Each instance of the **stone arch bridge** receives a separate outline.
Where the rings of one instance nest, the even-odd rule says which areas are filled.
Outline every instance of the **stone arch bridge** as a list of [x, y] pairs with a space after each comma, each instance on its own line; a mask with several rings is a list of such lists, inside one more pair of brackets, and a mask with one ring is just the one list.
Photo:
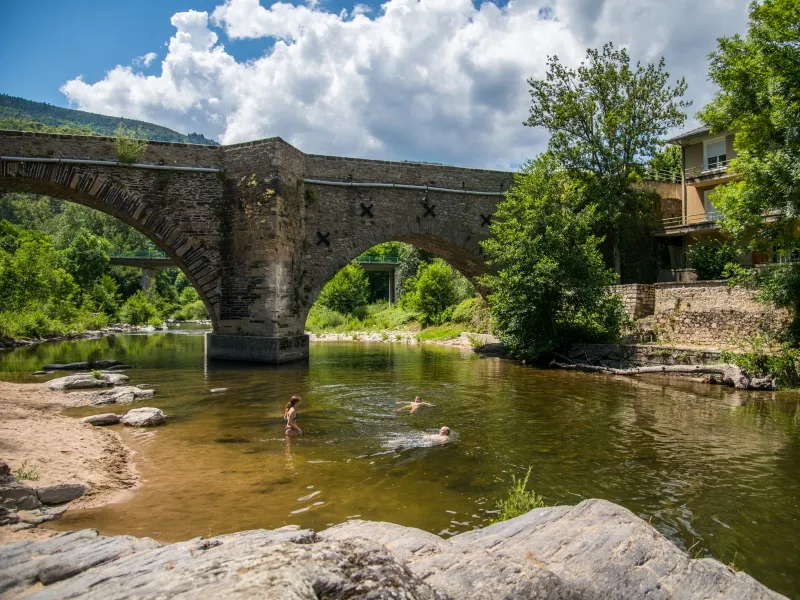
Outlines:
[[73, 201], [117, 217], [146, 235], [180, 267], [197, 289], [211, 316], [213, 331], [205, 338], [208, 357], [276, 363], [308, 357], [308, 337], [303, 333], [306, 317], [321, 288], [343, 266], [373, 245], [388, 241], [408, 242], [443, 258], [471, 279], [487, 271], [478, 243], [488, 236], [488, 226], [496, 206], [513, 181], [513, 173], [415, 163], [378, 161], [305, 154], [279, 138], [221, 147], [152, 142], [133, 166], [118, 163], [114, 138], [0, 131], [0, 192], [28, 192]]

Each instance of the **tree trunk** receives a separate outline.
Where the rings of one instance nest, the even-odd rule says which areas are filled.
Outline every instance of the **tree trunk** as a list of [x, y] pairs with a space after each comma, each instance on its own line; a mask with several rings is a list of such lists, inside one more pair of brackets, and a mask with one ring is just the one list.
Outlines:
[[625, 376], [630, 376], [642, 374], [687, 374], [700, 375], [709, 374], [722, 376], [722, 382], [737, 389], [770, 390], [776, 390], [777, 386], [774, 377], [756, 378], [750, 378], [739, 366], [727, 363], [714, 365], [661, 365], [621, 369], [594, 365], [560, 363], [553, 360], [549, 366], [570, 370], [578, 370], [588, 372], [597, 372]]

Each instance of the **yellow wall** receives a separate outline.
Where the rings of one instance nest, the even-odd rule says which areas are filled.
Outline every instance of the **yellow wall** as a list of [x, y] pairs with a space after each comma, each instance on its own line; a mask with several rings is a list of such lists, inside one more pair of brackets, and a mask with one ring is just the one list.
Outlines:
[[685, 146], [685, 168], [687, 172], [702, 170], [704, 163], [704, 158], [703, 143], [701, 142]]

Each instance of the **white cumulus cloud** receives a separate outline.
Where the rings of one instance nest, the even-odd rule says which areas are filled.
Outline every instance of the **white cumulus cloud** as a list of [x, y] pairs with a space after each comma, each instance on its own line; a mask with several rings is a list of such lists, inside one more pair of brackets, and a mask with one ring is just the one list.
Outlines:
[[157, 57], [157, 53], [153, 52], [149, 52], [144, 55], [134, 58], [132, 62], [134, 66], [138, 66], [149, 67]]
[[[522, 126], [529, 109], [526, 79], [544, 75], [547, 55], [556, 54], [565, 62], [577, 65], [588, 47], [610, 41], [629, 48], [634, 59], [653, 60], [666, 55], [668, 68], [675, 76], [686, 75], [697, 107], [708, 100], [713, 90], [707, 80], [706, 54], [714, 48], [716, 37], [744, 31], [747, 0], [710, 0], [704, 4], [686, 0], [559, 0], [514, 0], [501, 7], [489, 1], [475, 6], [471, 0], [389, 0], [377, 9], [359, 3], [338, 15], [324, 10], [317, 3], [261, 5], [258, 0], [226, 0], [211, 13], [190, 11], [175, 14], [170, 21], [176, 30], [158, 74], [148, 75], [117, 65], [96, 83], [77, 76], [61, 88], [70, 101], [83, 110], [154, 121], [182, 131], [199, 131], [228, 144], [278, 135], [307, 152], [396, 159], [425, 160], [492, 168], [515, 166], [546, 147], [547, 133]], [[219, 38], [264, 40], [264, 55], [240, 63], [228, 52]]]

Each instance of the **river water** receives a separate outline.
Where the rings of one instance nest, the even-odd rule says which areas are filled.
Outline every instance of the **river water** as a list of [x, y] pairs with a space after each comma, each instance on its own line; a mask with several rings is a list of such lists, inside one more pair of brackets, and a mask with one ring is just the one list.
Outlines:
[[[528, 368], [501, 359], [481, 359], [469, 350], [397, 344], [312, 343], [310, 363], [277, 367], [205, 362], [201, 332], [173, 332], [46, 344], [0, 354], [0, 378], [15, 381], [42, 381], [28, 374], [47, 363], [112, 357], [137, 366], [128, 372], [133, 383], [153, 383], [158, 395], [143, 404], [157, 406], [170, 416], [167, 426], [143, 430], [116, 427], [135, 454], [143, 485], [131, 500], [97, 509], [68, 512], [55, 526], [60, 529], [95, 527], [107, 534], [130, 534], [171, 541], [254, 528], [274, 528], [289, 524], [319, 529], [352, 518], [390, 521], [447, 536], [488, 524], [497, 500], [507, 492], [512, 474], [521, 476], [532, 466], [531, 484], [548, 504], [574, 504], [585, 498], [604, 498], [629, 508], [695, 556], [711, 556], [742, 569], [777, 591], [800, 598], [800, 395], [793, 393], [746, 393], [673, 379], [625, 379]], [[288, 443], [283, 437], [282, 408], [293, 393], [302, 396], [297, 423], [307, 434]], [[444, 446], [420, 447], [420, 437], [443, 425], [453, 428], [455, 440]], [[416, 394], [437, 405], [412, 414], [394, 412], [398, 402], [412, 400]], [[73, 417], [108, 411], [108, 406], [68, 411]]]

